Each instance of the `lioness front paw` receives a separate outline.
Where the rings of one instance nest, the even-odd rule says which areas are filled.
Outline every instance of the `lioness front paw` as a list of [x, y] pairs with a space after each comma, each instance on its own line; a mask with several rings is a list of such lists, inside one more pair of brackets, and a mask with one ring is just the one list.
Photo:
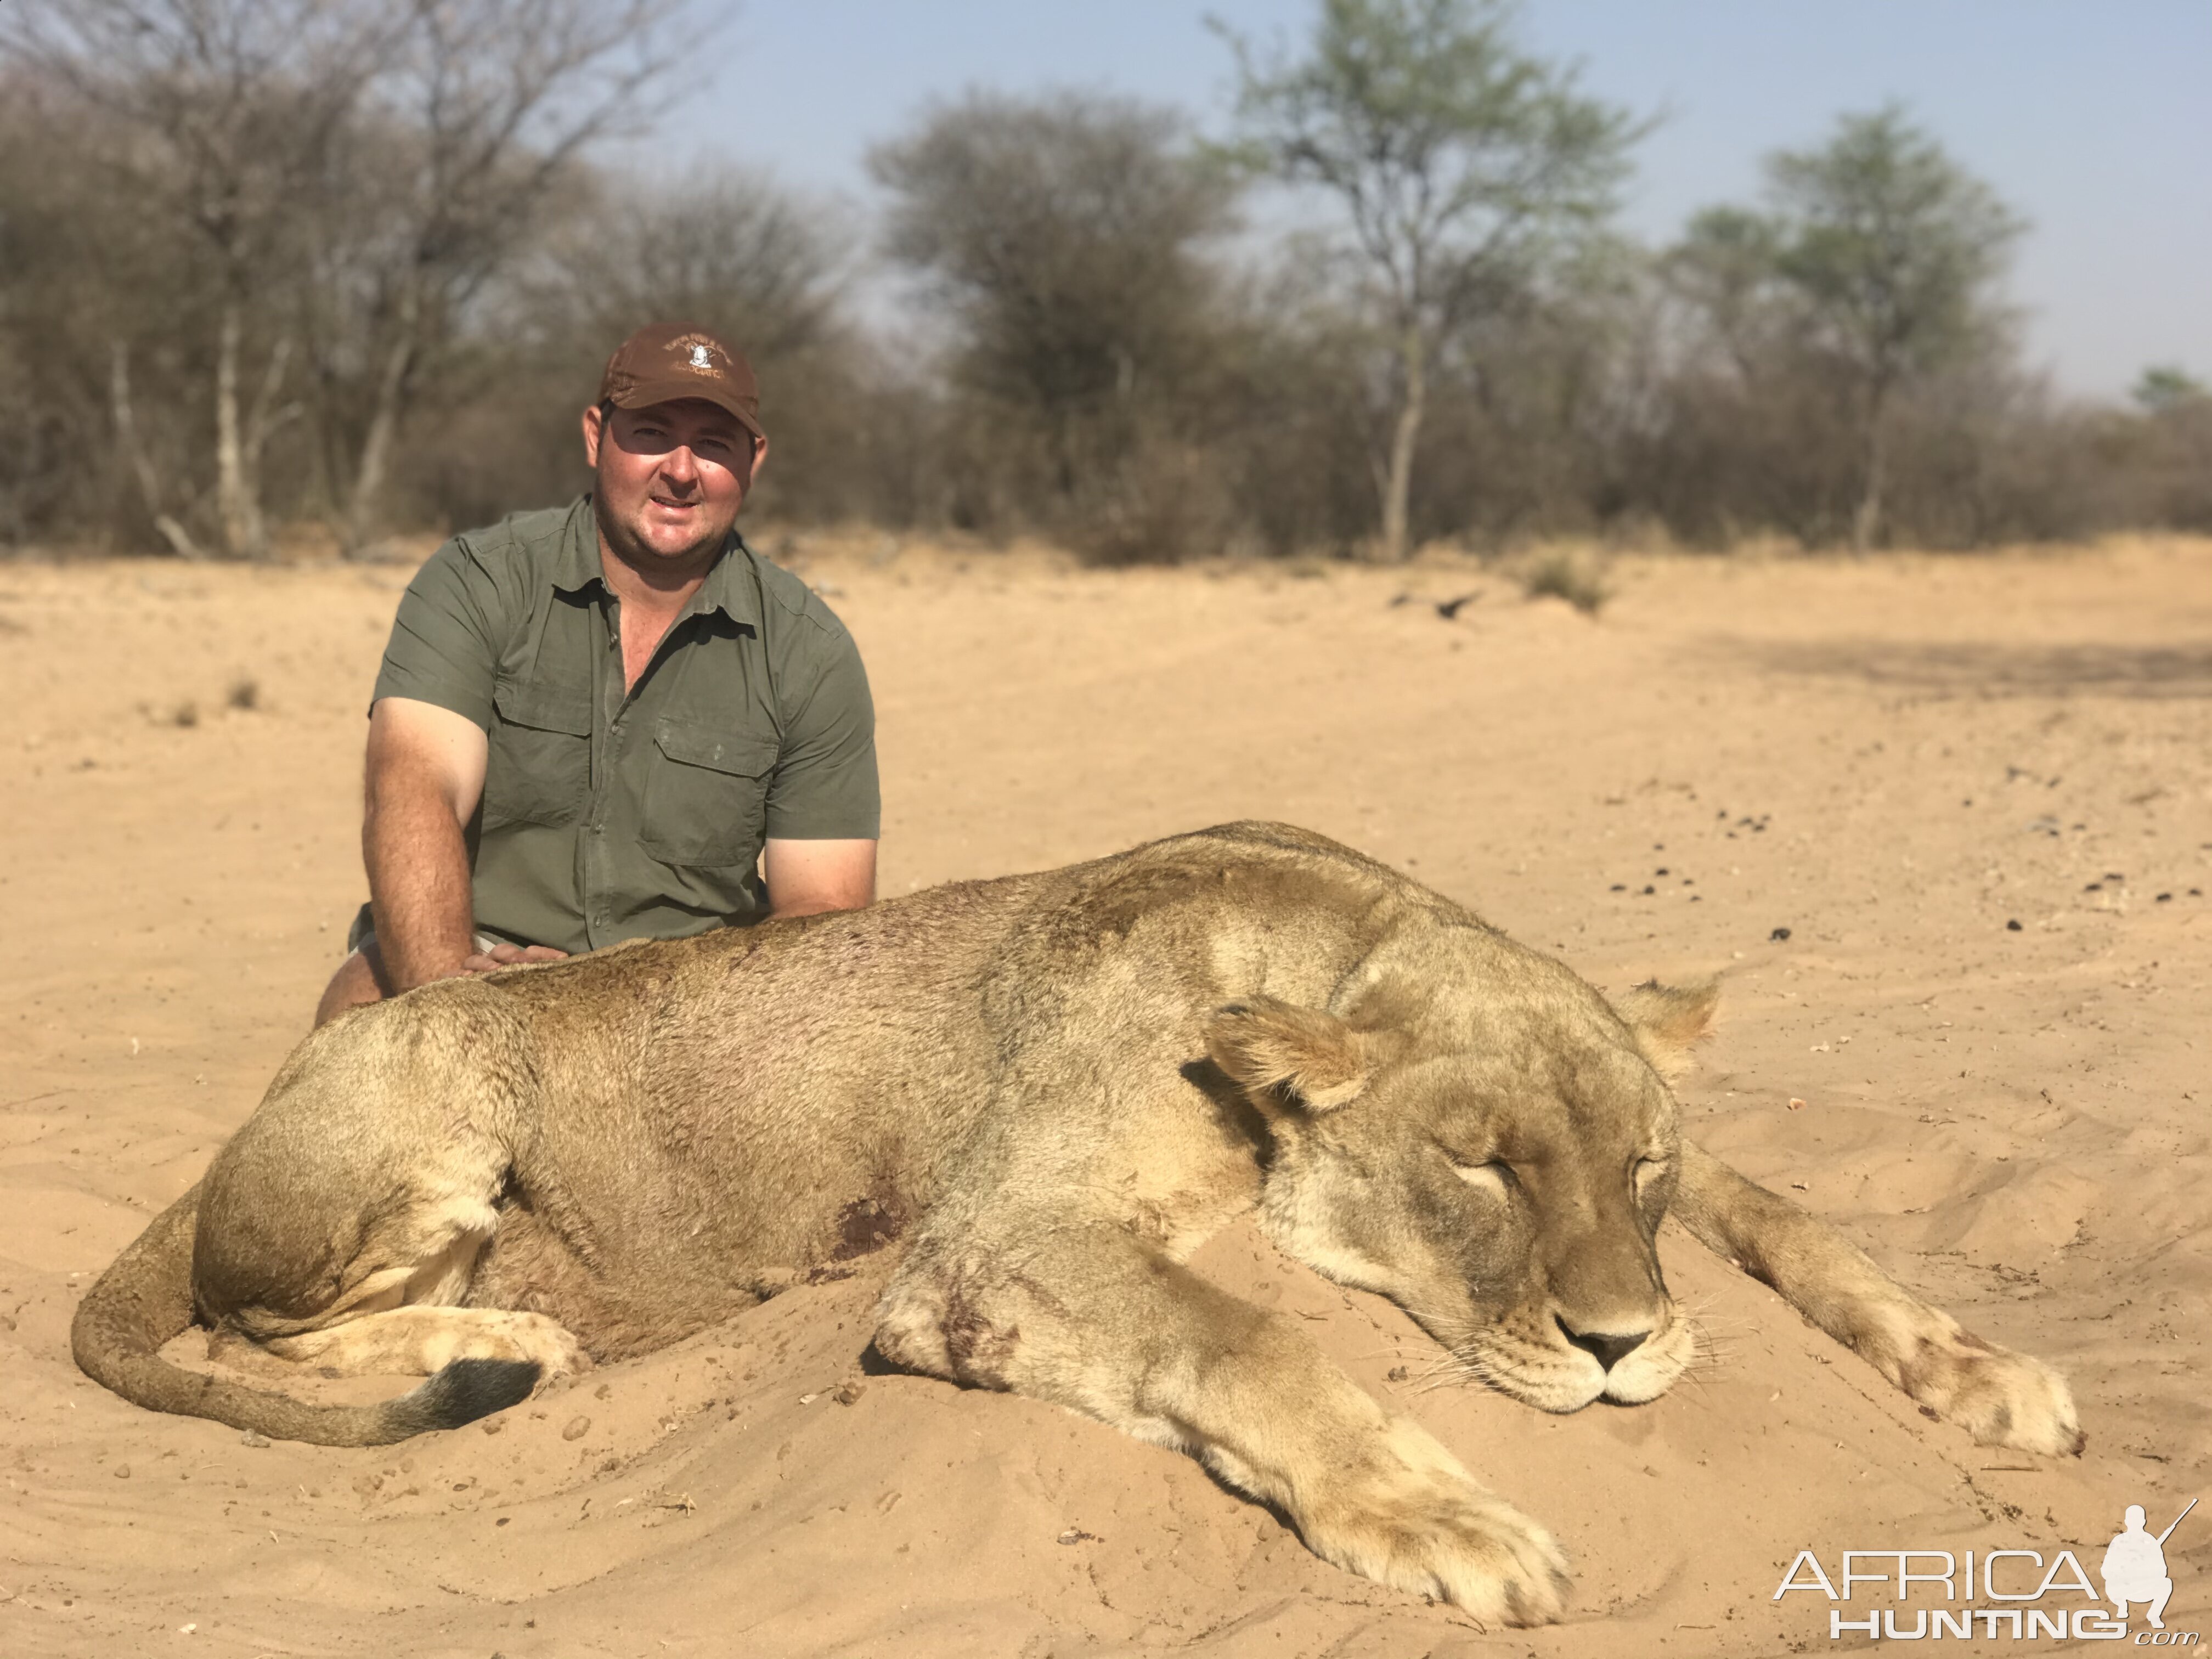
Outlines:
[[1899, 1369], [1898, 1382], [1908, 1395], [1942, 1418], [1964, 1426], [1979, 1444], [2008, 1447], [2049, 1456], [2079, 1455], [2086, 1443], [2068, 1384], [2051, 1367], [2030, 1356], [1999, 1347], [1961, 1329], [1943, 1338], [1923, 1338]]
[[1449, 1601], [1486, 1625], [1535, 1626], [1559, 1619], [1570, 1582], [1565, 1554], [1544, 1528], [1474, 1482], [1425, 1431], [1401, 1419], [1391, 1427], [1389, 1442], [1394, 1464], [1306, 1509], [1298, 1517], [1310, 1548], [1334, 1565], [1391, 1587]]

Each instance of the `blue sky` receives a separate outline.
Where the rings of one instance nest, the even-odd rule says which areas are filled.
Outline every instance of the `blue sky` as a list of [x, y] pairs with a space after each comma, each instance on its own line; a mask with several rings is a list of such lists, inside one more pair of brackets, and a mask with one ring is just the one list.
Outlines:
[[[2199, 0], [1530, 0], [1521, 14], [1523, 42], [1545, 56], [1581, 61], [1587, 89], [1664, 120], [1641, 148], [1625, 222], [1648, 240], [1668, 240], [1698, 206], [1755, 196], [1764, 153], [1819, 140], [1838, 114], [1896, 99], [2032, 222], [2011, 276], [2010, 295], [2027, 313], [2029, 357], [2067, 391], [2116, 398], [2149, 362], [2173, 362], [2212, 380], [2212, 3]], [[698, 88], [665, 134], [682, 148], [763, 166], [784, 182], [868, 205], [873, 199], [863, 159], [870, 143], [898, 132], [932, 101], [975, 86], [1022, 92], [1062, 85], [1111, 90], [1184, 106], [1205, 128], [1220, 128], [1231, 93], [1231, 56], [1204, 21], [1218, 15], [1243, 33], [1297, 43], [1310, 27], [1313, 0], [752, 0], [695, 67]]]

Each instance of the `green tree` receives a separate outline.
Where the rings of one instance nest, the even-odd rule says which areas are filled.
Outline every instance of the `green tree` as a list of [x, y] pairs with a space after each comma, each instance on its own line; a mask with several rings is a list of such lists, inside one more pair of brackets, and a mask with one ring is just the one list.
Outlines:
[[2129, 395], [2145, 411], [2155, 415], [2212, 397], [2205, 385], [2177, 365], [2154, 365], [2145, 368]]
[[2026, 224], [1894, 104], [1870, 114], [1845, 115], [1826, 145], [1814, 149], [1777, 152], [1766, 162], [1777, 270], [1802, 296], [1815, 337], [1844, 370], [1857, 448], [1857, 502], [1852, 525], [1853, 545], [1863, 552], [1882, 531], [1889, 415], [1897, 394], [1914, 382], [1973, 356], [2002, 332], [2006, 317], [1992, 292]]
[[1382, 556], [1405, 557], [1415, 457], [1437, 354], [1455, 332], [1498, 307], [1610, 215], [1632, 146], [1644, 129], [1625, 112], [1577, 93], [1574, 72], [1521, 54], [1510, 41], [1511, 8], [1503, 0], [1323, 0], [1308, 56], [1267, 58], [1217, 23], [1238, 58], [1240, 152], [1249, 165], [1284, 182], [1326, 190], [1345, 211], [1382, 330], [1388, 420], [1370, 461], [1380, 498]]

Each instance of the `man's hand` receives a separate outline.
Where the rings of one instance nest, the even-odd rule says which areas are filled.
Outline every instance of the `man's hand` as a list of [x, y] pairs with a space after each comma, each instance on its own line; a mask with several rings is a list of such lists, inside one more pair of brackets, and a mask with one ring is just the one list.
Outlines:
[[501, 941], [488, 951], [470, 954], [462, 963], [463, 971], [471, 974], [490, 973], [512, 965], [546, 963], [565, 959], [568, 953], [554, 948], [538, 945], [523, 946]]
[[807, 840], [769, 838], [765, 843], [763, 868], [774, 918], [863, 908], [874, 901], [878, 842], [873, 840]]

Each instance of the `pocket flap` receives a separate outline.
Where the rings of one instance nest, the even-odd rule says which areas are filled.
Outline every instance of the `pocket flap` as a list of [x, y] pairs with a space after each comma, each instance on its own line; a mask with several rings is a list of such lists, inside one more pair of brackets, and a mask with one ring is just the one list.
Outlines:
[[733, 775], [757, 779], [773, 771], [778, 754], [777, 742], [771, 737], [731, 731], [725, 727], [664, 716], [656, 724], [656, 741], [662, 752], [671, 759]]
[[507, 682], [495, 686], [495, 702], [501, 718], [510, 724], [578, 736], [589, 736], [591, 730], [591, 709], [588, 692], [555, 684]]

